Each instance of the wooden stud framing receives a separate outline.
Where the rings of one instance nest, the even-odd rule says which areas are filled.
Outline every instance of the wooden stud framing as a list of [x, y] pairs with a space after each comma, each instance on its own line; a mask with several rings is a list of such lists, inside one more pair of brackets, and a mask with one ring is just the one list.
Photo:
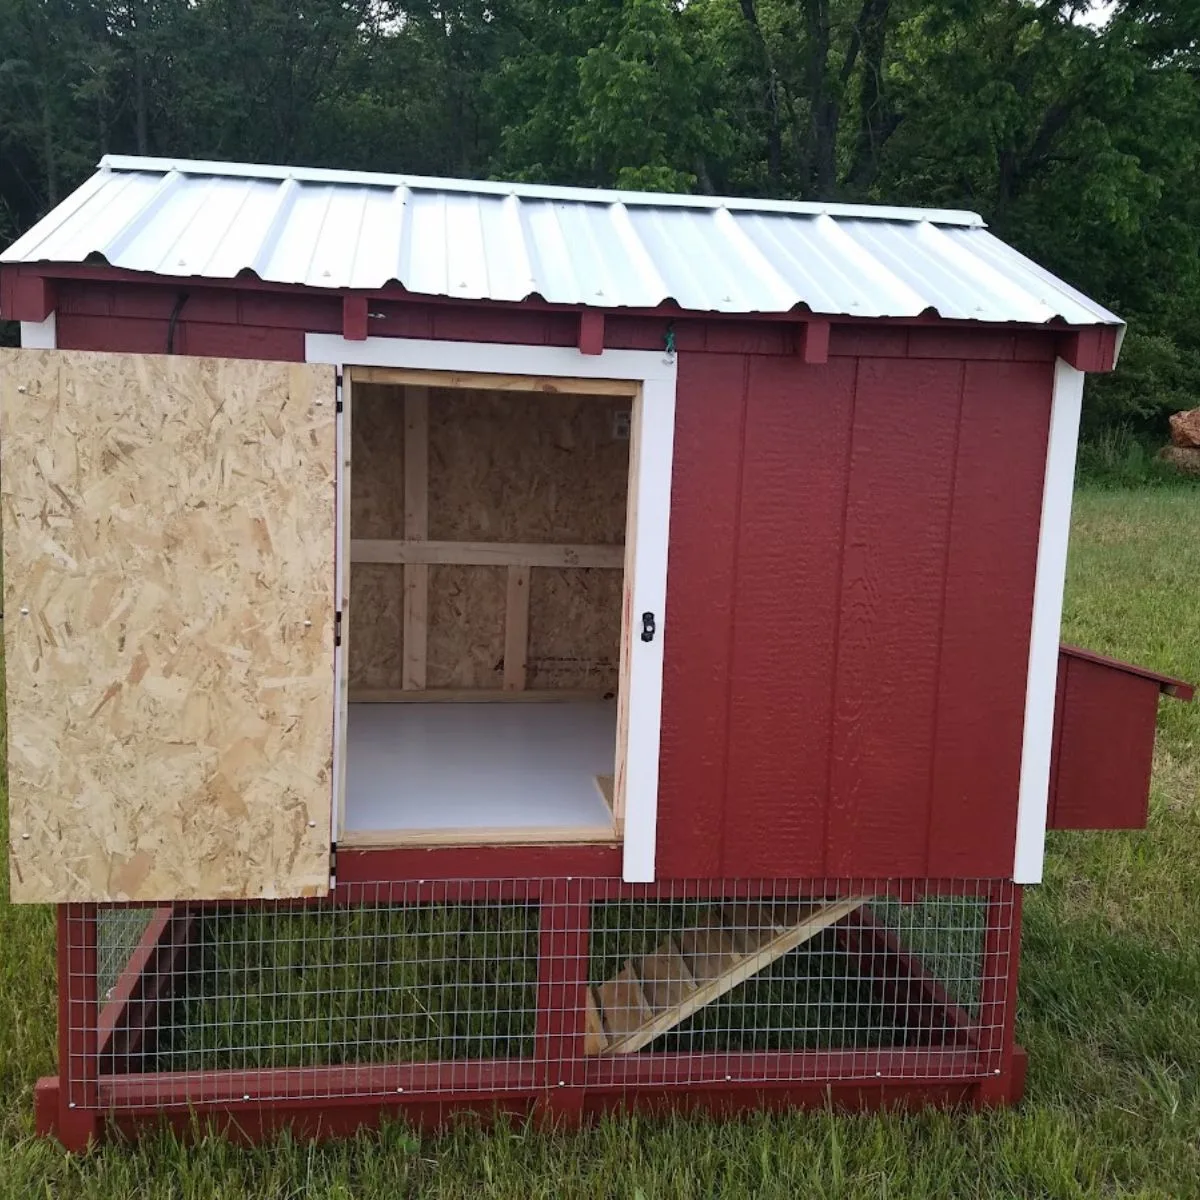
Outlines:
[[520, 543], [435, 541], [399, 539], [355, 539], [351, 544], [351, 561], [376, 564], [494, 566], [623, 569], [625, 557], [625, 546]]
[[[428, 532], [428, 387], [410, 386], [405, 389], [404, 484], [404, 522], [406, 541], [424, 541]], [[426, 686], [429, 566], [423, 563], [410, 563], [404, 567], [403, 645], [403, 688], [418, 691]]]
[[529, 630], [529, 592], [530, 570], [528, 566], [515, 565], [508, 567], [505, 620], [504, 691], [520, 691], [525, 689]]
[[353, 373], [357, 382], [421, 387], [464, 388], [497, 391], [513, 391], [571, 395], [616, 396], [636, 396], [641, 388], [637, 381], [624, 380], [425, 370], [413, 370], [400, 368], [356, 367]]
[[612, 698], [612, 693], [586, 689], [529, 689], [514, 691], [491, 688], [438, 688], [419, 691], [387, 688], [354, 689], [349, 696], [352, 703], [391, 703], [395, 702], [424, 703], [461, 703], [505, 701], [517, 701], [531, 703], [557, 703], [579, 701], [604, 701]]

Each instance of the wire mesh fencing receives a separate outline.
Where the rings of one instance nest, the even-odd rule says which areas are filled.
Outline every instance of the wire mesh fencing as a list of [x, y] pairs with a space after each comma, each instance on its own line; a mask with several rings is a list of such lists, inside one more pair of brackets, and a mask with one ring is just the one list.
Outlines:
[[68, 1073], [93, 1084], [80, 1102], [166, 1107], [216, 1099], [486, 1094], [560, 1086], [682, 1085], [710, 1081], [773, 1082], [928, 1077], [978, 1078], [998, 1071], [1008, 1010], [1014, 910], [1011, 884], [955, 880], [940, 891], [898, 881], [682, 881], [627, 886], [607, 879], [390, 882], [355, 886], [322, 901], [229, 903], [136, 908], [75, 906], [67, 925], [71, 1021], [89, 1028], [71, 1031]]

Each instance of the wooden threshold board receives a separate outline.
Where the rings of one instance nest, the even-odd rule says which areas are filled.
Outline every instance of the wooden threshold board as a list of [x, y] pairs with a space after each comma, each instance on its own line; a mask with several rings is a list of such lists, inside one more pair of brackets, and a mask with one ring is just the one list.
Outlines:
[[354, 848], [386, 848], [566, 844], [619, 844], [621, 835], [611, 826], [569, 827], [506, 827], [490, 828], [372, 831], [352, 831], [344, 834], [339, 846]]

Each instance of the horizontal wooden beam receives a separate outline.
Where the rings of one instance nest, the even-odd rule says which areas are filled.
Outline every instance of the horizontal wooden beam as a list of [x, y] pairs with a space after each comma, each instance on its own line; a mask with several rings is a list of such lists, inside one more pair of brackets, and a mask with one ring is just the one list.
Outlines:
[[588, 701], [601, 701], [612, 698], [613, 693], [592, 689], [527, 689], [521, 690], [491, 689], [427, 689], [421, 690], [364, 688], [350, 690], [349, 703], [485, 703], [490, 702], [553, 703]]
[[353, 539], [351, 543], [351, 561], [361, 563], [410, 565], [417, 564], [621, 569], [624, 565], [625, 549], [623, 545], [585, 545], [496, 543], [374, 539]]
[[355, 382], [391, 385], [422, 385], [430, 387], [526, 392], [567, 395], [634, 396], [639, 395], [640, 385], [637, 381], [570, 377], [510, 375], [371, 367], [354, 367], [350, 373]]

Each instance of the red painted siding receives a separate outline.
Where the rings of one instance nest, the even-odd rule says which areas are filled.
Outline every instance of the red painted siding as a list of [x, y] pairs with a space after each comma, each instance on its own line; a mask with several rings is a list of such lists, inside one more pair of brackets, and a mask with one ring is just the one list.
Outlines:
[[658, 870], [664, 877], [722, 874], [722, 832], [729, 795], [729, 710], [736, 551], [739, 528], [739, 496], [742, 484], [742, 444], [749, 359], [742, 356], [681, 353], [679, 364], [666, 625], [661, 735]]
[[826, 853], [831, 873], [864, 873], [878, 867], [901, 874], [924, 873], [929, 790], [928, 785], [942, 619], [942, 595], [962, 373], [959, 362], [889, 363], [867, 360], [860, 362], [843, 549]]
[[1016, 831], [1016, 810], [1030, 626], [1053, 369], [1050, 363], [971, 363], [966, 365], [947, 561], [928, 836], [930, 870], [943, 874], [1006, 873], [1011, 863]]
[[[1008, 875], [1012, 862], [1029, 626], [1056, 332], [954, 327], [929, 321], [832, 324], [826, 364], [806, 364], [798, 350], [796, 322], [609, 313], [605, 321], [605, 346], [659, 350], [673, 327], [680, 358], [665, 654], [658, 863], [663, 876], [865, 875]], [[165, 352], [171, 311], [187, 289], [175, 332], [176, 352], [300, 360], [305, 330], [341, 332], [341, 296], [259, 286], [211, 286], [59, 279], [58, 332], [62, 347]], [[391, 297], [370, 303], [369, 334], [572, 346], [579, 341], [579, 314], [542, 308], [452, 304]]]
[[[737, 558], [728, 771], [722, 866], [738, 874], [751, 869], [763, 874], [826, 873], [825, 837], [830, 783], [830, 704], [834, 688], [843, 523], [857, 359], [837, 359], [823, 366], [804, 367], [797, 359], [751, 359]], [[674, 561], [668, 579], [676, 581]]]
[[[1049, 362], [835, 358], [819, 367], [781, 356], [748, 358], [744, 390], [737, 387], [737, 358], [718, 377], [714, 360], [681, 355], [664, 714], [659, 857], [663, 874], [722, 873], [730, 877], [811, 874], [1008, 875], [1012, 862], [1022, 740], [1025, 676], [1052, 377]], [[726, 742], [719, 740], [721, 711], [729, 713]]]

